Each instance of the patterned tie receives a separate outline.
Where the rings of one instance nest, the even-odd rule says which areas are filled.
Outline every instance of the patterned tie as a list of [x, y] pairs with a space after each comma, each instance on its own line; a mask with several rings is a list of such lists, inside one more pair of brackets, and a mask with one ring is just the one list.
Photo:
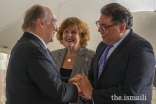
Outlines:
[[103, 68], [105, 64], [107, 59], [107, 55], [109, 51], [113, 46], [114, 45], [108, 45], [104, 51], [99, 61], [99, 65], [98, 78], [98, 80], [103, 70]]

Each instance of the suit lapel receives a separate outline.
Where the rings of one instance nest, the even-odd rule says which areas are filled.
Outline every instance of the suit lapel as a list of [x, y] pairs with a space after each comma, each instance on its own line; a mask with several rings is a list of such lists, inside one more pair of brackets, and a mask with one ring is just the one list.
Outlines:
[[[103, 73], [102, 71], [101, 76], [107, 69], [108, 71], [107, 67], [111, 62], [111, 61], [118, 52], [120, 52], [121, 49], [122, 51], [122, 49], [126, 44], [131, 37], [132, 37], [132, 32], [131, 34], [132, 30], [131, 29], [131, 31], [125, 38], [124, 40], [123, 38], [123, 40], [116, 48], [112, 53], [108, 59], [107, 60], [103, 68]], [[99, 79], [100, 79], [100, 78], [99, 77]]]
[[72, 70], [72, 72], [70, 76], [70, 78], [71, 78], [78, 74], [78, 73], [81, 68], [80, 66], [82, 66], [84, 58], [83, 60], [83, 56], [85, 55], [85, 48], [80, 48], [78, 54], [78, 55], [75, 62], [74, 66]]
[[23, 37], [25, 37], [29, 38], [33, 40], [39, 44], [42, 49], [43, 47], [43, 49], [45, 52], [47, 56], [56, 68], [53, 69], [59, 73], [55, 64], [50, 54], [51, 54], [47, 48], [46, 50], [46, 48], [43, 43], [42, 43], [40, 39], [37, 38], [37, 37], [30, 33], [26, 32], [24, 32]]
[[[76, 58], [75, 63], [73, 67], [72, 72], [70, 76], [70, 78], [71, 78], [78, 74], [81, 69], [81, 65], [82, 66], [84, 61], [82, 60], [84, 60], [85, 52], [85, 48], [80, 48], [78, 52], [78, 54]], [[63, 64], [64, 59], [66, 54], [67, 48], [62, 49], [60, 52], [59, 52], [55, 58], [57, 59], [54, 59], [58, 61], [57, 62], [56, 61], [58, 69], [60, 70]]]
[[58, 61], [56, 63], [57, 65], [59, 72], [63, 64], [64, 59], [66, 54], [67, 48], [62, 49], [60, 52], [59, 52], [55, 58], [57, 59], [54, 59]]
[[42, 42], [41, 43], [41, 39], [40, 41], [37, 37], [30, 33], [26, 32], [24, 32], [23, 37], [26, 37], [31, 39], [38, 43], [42, 49], [43, 48], [45, 51], [46, 49], [46, 48]]
[[100, 47], [100, 51], [99, 49], [98, 53], [96, 53], [96, 57], [98, 58], [95, 59], [97, 70], [96, 72], [95, 70], [95, 75], [96, 81], [98, 81], [98, 77], [99, 65], [99, 61], [101, 57], [101, 56], [105, 49], [107, 45], [103, 44], [102, 43], [102, 47]]
[[25, 32], [23, 36], [31, 39], [38, 43], [43, 50], [45, 50], [45, 52], [49, 59], [52, 61], [52, 59], [48, 56], [50, 55], [48, 50], [41, 41], [41, 40], [37, 38], [37, 37], [30, 33], [26, 32]]

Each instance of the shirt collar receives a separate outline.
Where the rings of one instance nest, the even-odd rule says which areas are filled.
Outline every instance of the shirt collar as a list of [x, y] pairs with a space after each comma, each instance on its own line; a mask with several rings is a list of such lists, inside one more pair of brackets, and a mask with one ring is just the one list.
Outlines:
[[47, 46], [42, 38], [35, 34], [30, 32], [27, 33], [30, 33], [37, 37], [44, 45], [47, 50]]
[[117, 47], [128, 34], [129, 34], [130, 30], [128, 30], [125, 34], [120, 40], [113, 44], [114, 47]]

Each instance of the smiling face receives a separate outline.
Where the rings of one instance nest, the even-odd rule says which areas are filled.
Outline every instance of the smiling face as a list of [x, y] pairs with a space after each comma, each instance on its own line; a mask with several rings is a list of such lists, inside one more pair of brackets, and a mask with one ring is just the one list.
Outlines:
[[[123, 28], [125, 31], [125, 27], [124, 24], [118, 25], [114, 25], [113, 24], [111, 20], [112, 18], [109, 16], [108, 16], [101, 14], [99, 21], [99, 25], [102, 26], [106, 27], [110, 26], [111, 27], [105, 30], [101, 29], [103, 28], [101, 27], [98, 28], [98, 33], [99, 31], [101, 35], [104, 43], [108, 45], [114, 44], [115, 43], [122, 38], [124, 34], [122, 34], [123, 32]], [[114, 26], [112, 26], [111, 25], [113, 25]]]
[[65, 47], [70, 48], [68, 47], [73, 48], [79, 48], [80, 46], [80, 35], [78, 30], [76, 26], [70, 25], [68, 27], [64, 29], [63, 34], [63, 42], [65, 46]]

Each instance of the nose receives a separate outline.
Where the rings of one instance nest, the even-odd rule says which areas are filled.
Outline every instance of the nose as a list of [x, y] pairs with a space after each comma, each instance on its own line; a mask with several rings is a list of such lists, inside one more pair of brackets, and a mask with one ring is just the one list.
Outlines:
[[71, 32], [69, 30], [68, 35], [70, 38], [71, 36]]
[[104, 31], [100, 26], [98, 29], [98, 32], [104, 32]]
[[57, 25], [56, 24], [55, 31], [58, 32], [59, 30], [59, 29]]
[[101, 28], [99, 26], [98, 28], [98, 32], [101, 32]]

